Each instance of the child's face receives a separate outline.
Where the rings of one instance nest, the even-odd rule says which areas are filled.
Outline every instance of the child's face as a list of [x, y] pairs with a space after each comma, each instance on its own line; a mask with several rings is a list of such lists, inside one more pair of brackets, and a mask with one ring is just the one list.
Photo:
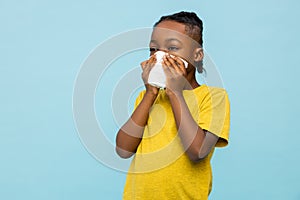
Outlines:
[[160, 23], [154, 28], [154, 29], [151, 36], [150, 47], [150, 51], [152, 48], [151, 55], [155, 54], [155, 50], [160, 50], [165, 51], [169, 53], [183, 58], [189, 62], [189, 63], [194, 64], [194, 57], [195, 49], [198, 47], [197, 42], [187, 35], [186, 31], [186, 27], [184, 24], [173, 21], [164, 21]]

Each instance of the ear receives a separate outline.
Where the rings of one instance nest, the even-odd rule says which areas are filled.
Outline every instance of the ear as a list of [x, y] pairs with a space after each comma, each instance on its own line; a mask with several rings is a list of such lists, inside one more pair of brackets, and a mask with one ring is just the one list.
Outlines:
[[199, 62], [203, 60], [204, 56], [204, 53], [202, 48], [198, 47], [199, 48], [195, 48], [194, 53], [194, 60], [195, 62]]

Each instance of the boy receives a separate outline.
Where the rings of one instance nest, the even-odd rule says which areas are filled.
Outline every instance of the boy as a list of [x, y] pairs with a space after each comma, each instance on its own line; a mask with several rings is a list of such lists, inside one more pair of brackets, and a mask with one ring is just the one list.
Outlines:
[[[195, 77], [196, 70], [201, 73], [203, 71], [202, 62], [204, 54], [202, 47], [202, 22], [195, 13], [181, 12], [162, 17], [154, 26], [150, 43], [151, 58], [141, 63], [143, 72], [142, 77], [145, 84], [145, 91], [141, 92], [136, 101], [135, 109], [130, 118], [121, 128], [118, 132], [116, 140], [116, 151], [122, 158], [128, 158], [135, 154], [127, 176], [123, 199], [153, 199], [207, 199], [211, 189], [212, 180], [210, 160], [215, 146], [227, 146], [229, 136], [229, 102], [226, 90], [219, 88], [214, 88], [204, 85], [199, 85]], [[153, 86], [148, 83], [149, 74], [156, 61], [155, 52], [159, 50], [166, 53], [162, 63], [166, 79], [166, 87], [162, 89]], [[181, 59], [187, 60], [188, 64], [187, 69]]]

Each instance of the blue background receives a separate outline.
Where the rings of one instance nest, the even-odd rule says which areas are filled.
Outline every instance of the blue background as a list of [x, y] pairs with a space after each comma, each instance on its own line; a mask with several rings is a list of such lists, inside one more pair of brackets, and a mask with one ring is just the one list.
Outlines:
[[[162, 15], [184, 10], [197, 12], [204, 22], [204, 46], [218, 67], [231, 100], [231, 143], [227, 148], [217, 150], [213, 158], [214, 186], [210, 199], [252, 200], [257, 199], [300, 199], [299, 147], [300, 131], [299, 125], [299, 65], [300, 39], [299, 14], [300, 4], [298, 0], [265, 0], [241, 1], [237, 0], [219, 1], [152, 1], [146, 2], [136, 1], [33, 1], [0, 0], [0, 135], [0, 199], [89, 199], [121, 199], [126, 174], [103, 166], [89, 154], [81, 143], [76, 130], [72, 114], [72, 94], [75, 79], [81, 65], [92, 49], [111, 36], [127, 30], [143, 27], [150, 27]], [[114, 136], [116, 128], [114, 124], [107, 124]]]

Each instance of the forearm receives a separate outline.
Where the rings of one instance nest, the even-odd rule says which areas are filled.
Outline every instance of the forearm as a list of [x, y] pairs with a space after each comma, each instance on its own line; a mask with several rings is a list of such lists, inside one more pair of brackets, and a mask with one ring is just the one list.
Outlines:
[[131, 156], [136, 150], [142, 138], [143, 132], [149, 116], [149, 112], [156, 98], [156, 94], [148, 93], [146, 92], [142, 100], [135, 110], [132, 114], [128, 121], [124, 124], [118, 132], [117, 134], [116, 141], [116, 150], [118, 154], [122, 157], [126, 158]]
[[186, 152], [190, 159], [194, 161], [197, 161], [201, 158], [199, 157], [200, 153], [201, 145], [202, 145], [205, 138], [205, 134], [204, 130], [200, 127], [198, 125], [193, 118], [190, 112], [182, 94], [183, 93], [170, 93], [169, 96], [170, 101], [176, 124], [178, 131], [178, 133], [184, 148]]

